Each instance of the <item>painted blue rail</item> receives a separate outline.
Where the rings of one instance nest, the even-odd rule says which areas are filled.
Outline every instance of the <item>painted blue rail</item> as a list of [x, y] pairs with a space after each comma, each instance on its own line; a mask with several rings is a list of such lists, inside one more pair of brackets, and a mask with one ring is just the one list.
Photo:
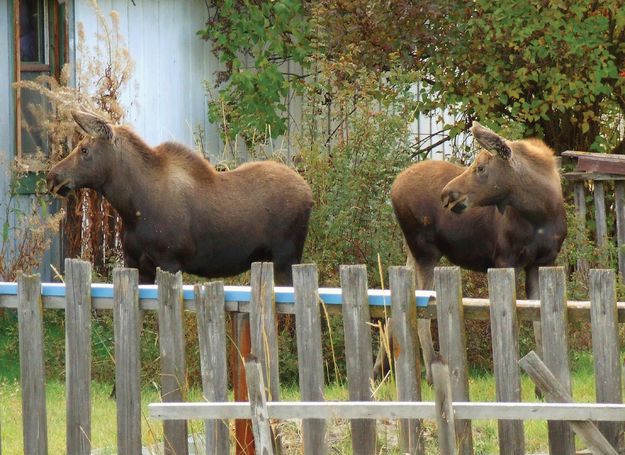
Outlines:
[[[225, 301], [232, 302], [249, 302], [251, 297], [251, 291], [249, 286], [224, 286], [225, 296]], [[319, 296], [325, 304], [336, 305], [341, 304], [342, 300], [341, 288], [319, 288]], [[373, 306], [390, 306], [390, 291], [385, 290], [372, 289], [368, 291], [369, 304]], [[42, 283], [42, 297], [65, 297], [66, 288], [64, 283]], [[93, 283], [91, 292], [92, 298], [113, 298], [113, 284]], [[294, 292], [292, 287], [275, 287], [274, 292], [276, 303], [294, 303]], [[157, 285], [139, 285], [139, 299], [157, 299]], [[426, 307], [431, 298], [435, 297], [435, 291], [416, 291], [416, 306]], [[11, 282], [0, 282], [0, 295], [17, 295], [17, 283]], [[184, 285], [183, 290], [183, 299], [188, 300], [194, 300], [194, 285]]]

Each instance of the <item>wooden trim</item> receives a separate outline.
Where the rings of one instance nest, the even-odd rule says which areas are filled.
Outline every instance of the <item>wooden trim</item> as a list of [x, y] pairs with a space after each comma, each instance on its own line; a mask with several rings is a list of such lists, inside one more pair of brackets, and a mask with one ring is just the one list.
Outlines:
[[[14, 81], [18, 83], [21, 79], [20, 38], [20, 0], [14, 0], [13, 16], [14, 22], [14, 69], [15, 67]], [[17, 157], [21, 156], [22, 145], [21, 128], [21, 114], [20, 110], [21, 102], [21, 89], [16, 87], [15, 92], [15, 148], [16, 146], [14, 156]]]
[[49, 72], [50, 70], [50, 65], [48, 64], [37, 63], [23, 62], [25, 63], [20, 63], [20, 71], [23, 72]]
[[[577, 420], [615, 421], [625, 421], [625, 404], [583, 403], [548, 403], [468, 402], [451, 402], [456, 419], [538, 420], [560, 420], [564, 421]], [[339, 417], [350, 419], [395, 419], [416, 418], [435, 419], [435, 402], [387, 402], [355, 401], [313, 402], [267, 402], [268, 418], [281, 419], [303, 418], [326, 419]], [[171, 402], [169, 403], [152, 403], [148, 405], [149, 418], [162, 419], [238, 419], [251, 417], [250, 402]]]

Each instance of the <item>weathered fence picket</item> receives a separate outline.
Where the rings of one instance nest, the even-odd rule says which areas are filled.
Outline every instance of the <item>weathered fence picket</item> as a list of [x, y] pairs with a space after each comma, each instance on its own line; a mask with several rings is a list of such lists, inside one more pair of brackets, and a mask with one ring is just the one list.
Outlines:
[[[410, 267], [390, 267], [389, 272], [389, 282], [391, 291], [392, 325], [393, 346], [401, 346], [397, 354], [393, 353], [395, 364], [395, 373], [398, 401], [421, 401], [421, 370], [419, 354], [420, 348], [417, 327], [416, 307], [414, 303], [415, 285], [414, 270]], [[400, 420], [400, 448], [402, 453], [417, 454], [422, 454], [424, 450], [422, 435], [421, 423], [418, 419]]]
[[[371, 387], [373, 366], [369, 308], [367, 294], [367, 277], [365, 265], [340, 266], [340, 278], [343, 297], [342, 301], [345, 338], [345, 352], [347, 372], [349, 396], [350, 401], [369, 401], [373, 400]], [[376, 454], [376, 440], [375, 421], [367, 420], [351, 420], [351, 427], [352, 448], [355, 454], [370, 455]]]
[[[516, 286], [514, 269], [489, 269], [488, 274], [488, 284], [491, 303], [491, 330], [493, 342], [493, 359], [497, 401], [506, 402], [521, 402], [521, 390], [520, 373], [518, 364], [519, 356], [518, 325], [516, 313]], [[524, 455], [525, 450], [523, 421], [498, 421], [500, 453], [511, 455], [515, 454]]]
[[[293, 276], [296, 323], [296, 330], [300, 395], [302, 401], [323, 401], [324, 373], [321, 333], [321, 319], [318, 292], [318, 273], [316, 265], [311, 264], [293, 266]], [[327, 454], [327, 445], [325, 439], [325, 420], [304, 419], [302, 423], [303, 443], [304, 454], [313, 453], [323, 455]]]
[[[466, 336], [462, 297], [461, 273], [459, 267], [436, 267], [434, 273], [434, 279], [437, 296], [437, 310], [440, 353], [447, 361], [450, 374], [452, 397], [453, 401], [469, 401], [469, 387]], [[473, 453], [471, 421], [467, 420], [456, 420], [456, 434], [458, 439], [459, 453], [463, 455], [469, 455]]]
[[[560, 267], [541, 268], [539, 275], [539, 281], [541, 305], [541, 319], [543, 339], [543, 345], [550, 347], [543, 350], [543, 361], [569, 394], [571, 390], [568, 345], [568, 325], [566, 307], [566, 280], [564, 269]], [[569, 425], [565, 422], [548, 422], [550, 455], [575, 455], [574, 435]]]
[[[165, 402], [177, 402], [184, 401], [187, 388], [184, 349], [184, 326], [182, 298], [182, 276], [181, 272], [173, 274], [157, 269], [157, 275], [159, 312], [159, 335], [161, 378], [161, 399]], [[163, 425], [164, 433], [164, 455], [184, 455], [188, 454], [187, 426], [186, 421], [164, 421]]]
[[[194, 290], [196, 305], [196, 313], [202, 377], [202, 388], [205, 399], [211, 402], [223, 402], [228, 401], [227, 350], [225, 322], [224, 295], [223, 282], [211, 282], [203, 285], [196, 285]], [[205, 424], [206, 438], [205, 442], [207, 455], [229, 455], [229, 434], [228, 421], [218, 420], [207, 420]]]
[[433, 359], [432, 366], [432, 373], [435, 396], [435, 405], [438, 430], [439, 448], [440, 454], [447, 455], [456, 455], [458, 452], [456, 444], [457, 437], [454, 413], [452, 405], [452, 389], [449, 368], [440, 355], [438, 355]]
[[[523, 419], [549, 419], [550, 454], [573, 454], [574, 450], [570, 427], [581, 435], [587, 446], [603, 453], [616, 453], [625, 419], [617, 331], [619, 313], [624, 317], [625, 305], [616, 303], [614, 271], [592, 270], [590, 278], [590, 302], [567, 302], [563, 268], [540, 269], [540, 302], [516, 302], [514, 270], [503, 269], [489, 271], [490, 307], [481, 299], [462, 299], [459, 268], [435, 269], [436, 302], [423, 309], [415, 307], [415, 282], [411, 268], [393, 266], [389, 271], [390, 294], [368, 290], [365, 266], [342, 266], [340, 272], [342, 310], [344, 322], [349, 402], [324, 402], [320, 296], [333, 294], [326, 289], [319, 289], [316, 265], [294, 266], [294, 288], [290, 300], [285, 300], [284, 288], [274, 288], [272, 264], [255, 264], [249, 305], [228, 301], [223, 283], [217, 282], [182, 288], [182, 276], [158, 271], [158, 289], [139, 287], [137, 270], [117, 269], [113, 275], [113, 293], [105, 297], [98, 293], [103, 286], [90, 286], [90, 265], [68, 260], [65, 295], [42, 296], [40, 278], [20, 276], [14, 301], [0, 294], [0, 306], [18, 309], [23, 403], [24, 453], [47, 454], [47, 447], [42, 319], [44, 308], [66, 309], [67, 351], [67, 452], [84, 454], [89, 448], [89, 383], [90, 329], [92, 308], [113, 308], [116, 368], [116, 394], [118, 422], [118, 453], [141, 453], [140, 367], [139, 348], [142, 309], [159, 311], [162, 398], [165, 403], [151, 405], [152, 415], [164, 419], [165, 454], [186, 454], [188, 450], [186, 418], [206, 419], [206, 453], [221, 455], [229, 452], [230, 419], [253, 418], [253, 432], [236, 441], [238, 454], [279, 452], [280, 448], [272, 437], [269, 419], [302, 419], [303, 455], [328, 453], [325, 419], [336, 417], [351, 419], [353, 454], [376, 454], [376, 419], [399, 418], [401, 451], [416, 455], [425, 452], [420, 419], [438, 419], [439, 447], [442, 453], [472, 454], [470, 419], [499, 419], [500, 453], [524, 453]], [[391, 307], [397, 402], [377, 402], [372, 395], [372, 360], [369, 297], [382, 294]], [[491, 319], [495, 377], [498, 403], [469, 403], [465, 326], [467, 318]], [[598, 404], [572, 404], [568, 354], [567, 319], [591, 320]], [[276, 316], [281, 310], [295, 315], [298, 350], [301, 402], [283, 403], [270, 400], [271, 387], [279, 387], [278, 370], [270, 363], [279, 357], [276, 335]], [[422, 403], [415, 319], [419, 314], [438, 319], [439, 342], [444, 361], [436, 362], [434, 371], [436, 402]], [[186, 393], [183, 311], [196, 311], [204, 396], [208, 403], [182, 403]], [[544, 363], [533, 353], [519, 360], [518, 320], [522, 318], [543, 323]], [[527, 371], [550, 403], [520, 403], [520, 365]], [[227, 373], [242, 367], [246, 355], [247, 382], [233, 384], [240, 400], [249, 387], [250, 403], [228, 403]], [[237, 343], [229, 366], [226, 353], [230, 346], [225, 327], [227, 311], [234, 311], [232, 337]], [[249, 310], [251, 314], [253, 337], [246, 330]], [[247, 357], [251, 349], [266, 363]]]
[[115, 269], [113, 273], [114, 295], [113, 315], [114, 325], [115, 378], [115, 390], [117, 406], [117, 437], [118, 453], [141, 453], [141, 413], [140, 352], [141, 312], [139, 304], [139, 292], [138, 288], [139, 276], [137, 269]]
[[[622, 403], [622, 371], [620, 361], [618, 331], [616, 309], [616, 278], [613, 270], [591, 270], [589, 275], [590, 287], [592, 338], [593, 354], [595, 370], [596, 399], [598, 403]], [[599, 424], [599, 428], [606, 438], [613, 446], [618, 447], [622, 436], [623, 422], [603, 422]]]
[[91, 451], [91, 266], [90, 262], [66, 260], [65, 264], [66, 280], [67, 286], [73, 290], [68, 294], [65, 314], [66, 328], [66, 440], [68, 453], [79, 455], [89, 455]]
[[48, 443], [46, 413], [44, 353], [43, 346], [43, 307], [41, 303], [41, 284], [39, 275], [27, 275], [19, 274], [17, 284], [20, 367], [20, 382], [22, 393], [22, 406], [24, 453], [30, 455], [48, 455]]
[[[566, 388], [562, 385], [534, 351], [530, 351], [526, 356], [519, 360], [519, 364], [535, 383], [550, 403], [572, 403], [572, 399]], [[593, 453], [608, 455], [615, 455], [618, 453], [605, 438], [594, 424], [576, 415], [571, 411], [568, 417], [568, 425], [582, 438]]]

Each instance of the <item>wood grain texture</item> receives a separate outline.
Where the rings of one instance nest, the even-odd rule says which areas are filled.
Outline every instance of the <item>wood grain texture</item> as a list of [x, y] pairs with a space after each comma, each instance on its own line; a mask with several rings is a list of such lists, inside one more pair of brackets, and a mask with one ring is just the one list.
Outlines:
[[[571, 388], [571, 383], [568, 350], [568, 324], [566, 308], [566, 276], [563, 267], [544, 267], [539, 270], [539, 282], [541, 305], [541, 319], [543, 338], [543, 346], [548, 348], [543, 349], [543, 360], [546, 366], [552, 371], [556, 378], [570, 394]], [[574, 435], [569, 425], [564, 422], [548, 422], [549, 441], [550, 455], [571, 455], [575, 453]]]
[[[521, 392], [520, 373], [518, 363], [519, 358], [518, 327], [516, 308], [516, 285], [514, 269], [488, 269], [489, 294], [491, 303], [491, 331], [493, 342], [493, 359], [496, 387], [496, 400], [503, 402], [521, 402]], [[519, 421], [498, 421], [500, 454], [514, 454], [523, 455], [525, 452], [523, 422]]]
[[[435, 288], [437, 295], [437, 310], [440, 353], [446, 360], [450, 375], [452, 396], [454, 401], [469, 401], [469, 386], [466, 335], [462, 297], [461, 273], [459, 267], [436, 267], [434, 273]], [[473, 454], [472, 426], [470, 421], [456, 419], [456, 432], [459, 444], [458, 453], [465, 455]]]
[[65, 327], [66, 331], [66, 442], [67, 453], [79, 455], [89, 455], [91, 451], [91, 266], [89, 262], [66, 258], [65, 265], [66, 286], [69, 292], [66, 293]]
[[[342, 265], [340, 269], [340, 278], [343, 295], [343, 305], [342, 303], [345, 338], [345, 349], [349, 397], [351, 401], [372, 401], [372, 393], [371, 389], [373, 361], [371, 338], [369, 307], [367, 297], [367, 277], [365, 265]], [[351, 427], [352, 447], [354, 453], [365, 455], [376, 454], [376, 442], [375, 421], [365, 420], [351, 420]]]
[[[597, 403], [622, 403], [622, 372], [620, 360], [618, 329], [616, 309], [616, 277], [613, 270], [595, 270], [590, 270], [589, 279], [591, 311], [592, 340], [595, 376], [596, 399]], [[618, 447], [622, 438], [623, 423], [599, 423], [599, 428], [606, 438], [613, 446]]]
[[[223, 402], [228, 401], [228, 379], [227, 356], [224, 295], [223, 282], [212, 282], [201, 285], [196, 285], [194, 289], [197, 307], [196, 312], [202, 381], [202, 388], [205, 399], [211, 402]], [[205, 424], [206, 438], [206, 455], [229, 455], [229, 428], [227, 420], [207, 420]]]
[[[182, 293], [182, 276], [181, 272], [174, 274], [157, 269], [157, 275], [159, 311], [159, 335], [161, 378], [161, 397], [164, 402], [175, 402], [184, 401], [187, 386], [184, 351], [184, 335]], [[188, 455], [187, 426], [186, 421], [164, 421], [164, 455]]]
[[[417, 329], [416, 307], [414, 303], [415, 285], [414, 270], [410, 267], [389, 267], [389, 282], [391, 293], [392, 316], [391, 321], [391, 332], [393, 339], [397, 398], [401, 401], [421, 401], [421, 373], [419, 340]], [[422, 454], [424, 450], [421, 423], [418, 419], [400, 420], [400, 449], [402, 453], [417, 454]]]
[[118, 453], [140, 453], [141, 449], [141, 382], [140, 339], [141, 335], [142, 315], [139, 305], [139, 293], [138, 289], [139, 275], [137, 269], [120, 268], [113, 270], [114, 298], [113, 318], [114, 322], [115, 375], [115, 389], [117, 405], [117, 441]]
[[[549, 402], [554, 403], [559, 402], [572, 403], [572, 397], [564, 386], [560, 384], [553, 374], [534, 351], [530, 351], [527, 355], [520, 359], [519, 364], [532, 380], [537, 385]], [[592, 422], [588, 421], [583, 422], [581, 418], [577, 418], [576, 413], [572, 412], [569, 415], [569, 424], [574, 431], [581, 437], [589, 448], [595, 453], [610, 455], [618, 453]]]
[[254, 358], [248, 358], [245, 362], [245, 366], [252, 424], [253, 429], [257, 455], [273, 455], [273, 438], [267, 408], [267, 401], [265, 393], [265, 387], [262, 369], [259, 362]]
[[18, 319], [20, 362], [20, 382], [22, 393], [22, 415], [24, 450], [24, 454], [33, 455], [47, 455], [48, 450], [45, 390], [45, 373], [43, 343], [43, 311], [41, 303], [41, 284], [39, 275], [24, 275], [20, 273], [17, 278], [18, 296]]
[[441, 357], [437, 356], [432, 364], [433, 385], [434, 387], [436, 416], [438, 431], [439, 453], [447, 455], [454, 455], [458, 453], [456, 445], [456, 435], [454, 417], [454, 411], [452, 405], [452, 395], [450, 375], [448, 366], [443, 361]]
[[[313, 264], [293, 265], [293, 281], [295, 297], [296, 329], [300, 394], [302, 401], [324, 401], [323, 393], [324, 383], [324, 371], [321, 332], [321, 319], [318, 292], [318, 275], [317, 266]], [[302, 423], [302, 429], [303, 449], [305, 454], [315, 453], [321, 455], [327, 453], [327, 445], [325, 441], [326, 422], [322, 420], [304, 419]]]
[[598, 247], [602, 247], [605, 243], [607, 239], [607, 226], [604, 183], [601, 181], [594, 181], [594, 203], [596, 228], [595, 229], [595, 237]]

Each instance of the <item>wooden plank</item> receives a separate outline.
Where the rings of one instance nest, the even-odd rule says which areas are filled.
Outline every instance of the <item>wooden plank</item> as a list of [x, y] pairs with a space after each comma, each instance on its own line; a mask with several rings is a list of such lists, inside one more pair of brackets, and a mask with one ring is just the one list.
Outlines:
[[[317, 266], [313, 264], [293, 265], [293, 279], [295, 298], [296, 324], [296, 333], [298, 356], [299, 386], [302, 401], [323, 401], [324, 373], [321, 331], [321, 320], [318, 291], [318, 275]], [[304, 419], [302, 423], [303, 454], [327, 454], [327, 445], [325, 441], [325, 430], [326, 424], [324, 420]]]
[[[413, 297], [415, 290], [414, 268], [410, 267], [394, 267], [389, 267], [389, 281], [391, 293], [392, 316], [391, 321], [391, 333], [393, 337], [393, 355], [395, 363], [395, 369], [397, 396], [399, 401], [421, 401], [421, 379], [420, 348], [417, 327], [416, 307], [413, 303]], [[421, 422], [416, 419], [405, 419], [400, 422], [400, 449], [402, 453], [417, 454], [424, 454], [424, 442], [422, 438]]]
[[[165, 402], [184, 401], [187, 386], [184, 351], [184, 334], [182, 292], [182, 276], [181, 271], [173, 275], [158, 268], [156, 279], [158, 286], [159, 318], [159, 335], [161, 378], [161, 399]], [[188, 455], [187, 430], [187, 423], [183, 421], [164, 421], [164, 455]]]
[[263, 378], [264, 375], [262, 371], [261, 366], [257, 359], [252, 354], [245, 362], [245, 366], [251, 416], [257, 455], [273, 455], [273, 439], [267, 408], [267, 399], [265, 393], [265, 384]]
[[607, 239], [607, 226], [605, 202], [604, 182], [596, 181], [594, 183], [594, 202], [595, 206], [596, 242], [598, 247], [602, 247], [605, 243]]
[[65, 312], [66, 338], [65, 346], [66, 352], [66, 440], [67, 453], [82, 455], [89, 455], [91, 451], [91, 266], [89, 262], [72, 259], [65, 259], [66, 286], [69, 291], [66, 295], [67, 304]]
[[598, 173], [580, 171], [578, 172], [569, 172], [562, 175], [568, 180], [575, 182], [580, 182], [592, 180], [595, 181], [621, 181], [625, 180], [625, 175]]
[[254, 262], [251, 268], [251, 290], [250, 313], [251, 345], [251, 353], [259, 359], [263, 371], [265, 384], [268, 384], [268, 400], [273, 401], [279, 401], [280, 397], [278, 350], [276, 318], [276, 314], [273, 293], [274, 272], [272, 263], [266, 263]]
[[20, 382], [22, 394], [22, 411], [24, 454], [29, 455], [47, 455], [48, 451], [45, 393], [45, 373], [43, 343], [43, 311], [41, 303], [41, 285], [39, 275], [24, 275], [20, 272], [17, 277], [18, 297], [18, 318], [20, 365]]
[[[518, 328], [516, 313], [516, 286], [514, 269], [488, 269], [489, 294], [491, 302], [491, 331], [493, 342], [493, 358], [496, 387], [496, 400], [502, 402], [521, 402], [521, 391], [520, 374], [518, 364], [519, 357]], [[524, 454], [524, 444], [523, 421], [498, 421], [500, 454]]]
[[[349, 396], [350, 401], [372, 401], [372, 393], [371, 388], [373, 367], [369, 308], [367, 300], [367, 280], [366, 269], [364, 265], [341, 265], [340, 270], [340, 278], [343, 295], [343, 313], [345, 340], [345, 349]], [[374, 421], [358, 420], [351, 420], [352, 451], [363, 455], [376, 454], [376, 434]]]
[[[223, 282], [212, 282], [195, 286], [195, 295], [197, 306], [197, 322], [203, 394], [205, 399], [211, 402], [228, 402], [228, 382], [227, 355]], [[225, 455], [229, 454], [229, 426], [227, 420], [207, 420], [205, 424], [206, 438], [206, 454]]]
[[622, 155], [614, 154], [594, 153], [574, 151], [565, 151], [561, 155], [577, 159], [577, 170], [598, 173], [625, 174], [625, 157]]
[[[248, 399], [247, 386], [244, 363], [244, 359], [250, 355], [251, 347], [249, 313], [234, 313], [231, 318], [232, 337], [233, 341], [231, 352], [231, 358], [233, 393], [236, 402], [247, 401]], [[247, 419], [237, 419], [235, 422], [235, 449], [236, 455], [250, 455], [255, 453], [252, 424], [248, 417]]]
[[[570, 395], [571, 385], [568, 351], [568, 324], [566, 310], [566, 276], [563, 267], [545, 267], [539, 269], [539, 286], [542, 309], [541, 314], [541, 319], [543, 339], [543, 345], [550, 348], [543, 350], [544, 363], [553, 373], [556, 378]], [[549, 446], [551, 455], [569, 455], [575, 453], [574, 435], [569, 425], [563, 422], [548, 422]]]
[[[619, 342], [616, 312], [616, 293], [615, 274], [613, 270], [593, 270], [589, 272], [589, 290], [591, 302], [591, 319], [593, 355], [595, 370], [596, 399], [598, 403], [622, 403], [622, 372], [619, 357]], [[622, 423], [613, 423], [605, 422], [600, 424], [599, 428], [608, 441], [615, 447], [619, 447], [623, 427]]]
[[[434, 280], [437, 297], [437, 310], [440, 353], [447, 361], [448, 368], [451, 372], [451, 382], [452, 400], [457, 401], [469, 401], [469, 381], [466, 336], [462, 298], [461, 272], [459, 267], [437, 267], [434, 271]], [[458, 453], [465, 455], [473, 454], [472, 430], [471, 421], [457, 419], [456, 424], [456, 433], [458, 440]]]
[[[251, 267], [250, 323], [251, 345], [251, 354], [258, 358], [262, 369], [264, 382], [267, 386], [267, 393], [269, 401], [280, 401], [279, 364], [279, 354], [277, 328], [277, 316], [273, 294], [274, 288], [274, 272], [272, 263], [262, 262], [254, 262]], [[274, 433], [276, 449], [280, 454], [282, 445], [279, 433]], [[260, 451], [257, 445], [256, 452]], [[248, 382], [248, 391], [250, 386]]]
[[117, 268], [113, 271], [114, 299], [113, 317], [114, 323], [115, 374], [115, 390], [117, 405], [117, 443], [118, 453], [141, 453], [141, 385], [140, 381], [141, 367], [141, 356], [140, 341], [142, 321], [142, 315], [139, 305], [139, 293], [138, 288], [139, 278], [138, 269], [122, 268]]
[[[585, 196], [585, 185], [583, 181], [578, 181], [574, 183], [574, 202], [577, 221], [579, 223], [585, 228], [586, 226], [586, 216], [587, 212]], [[588, 263], [587, 259], [583, 258], [579, 258], [577, 261], [577, 271], [582, 273], [585, 275], [588, 269]], [[582, 231], [585, 232], [585, 229]]]
[[622, 279], [625, 279], [625, 182], [621, 181], [615, 181], [615, 214], [617, 229], [617, 239], [618, 269]]
[[448, 366], [446, 365], [440, 355], [436, 355], [432, 363], [432, 372], [435, 397], [435, 404], [439, 446], [439, 453], [443, 455], [454, 455], [458, 453], [456, 445], [456, 435], [454, 417], [454, 413], [452, 405], [452, 395], [450, 374]]
[[[557, 420], [625, 421], [625, 405], [620, 404], [575, 403], [546, 403], [540, 402], [528, 403], [484, 402], [453, 402], [453, 407], [455, 418], [479, 420], [489, 419], [498, 420]], [[364, 402], [359, 401], [307, 402], [296, 401], [294, 402], [267, 402], [268, 417], [282, 420], [311, 418], [320, 419], [338, 418], [351, 419], [400, 419], [411, 418], [436, 419], [435, 402], [398, 402], [394, 401]], [[242, 419], [251, 418], [249, 402], [212, 403], [198, 402], [196, 403], [153, 403], [148, 405], [150, 418], [163, 419], [204, 419], [209, 418]]]
[[[519, 364], [543, 393], [549, 402], [561, 402], [572, 403], [572, 397], [564, 386], [560, 384], [554, 375], [540, 359], [533, 350], [519, 361]], [[575, 419], [568, 422], [571, 427], [584, 441], [587, 446], [595, 453], [606, 454], [615, 454], [617, 453], [593, 423], [589, 421], [583, 422], [572, 412], [568, 418]]]

